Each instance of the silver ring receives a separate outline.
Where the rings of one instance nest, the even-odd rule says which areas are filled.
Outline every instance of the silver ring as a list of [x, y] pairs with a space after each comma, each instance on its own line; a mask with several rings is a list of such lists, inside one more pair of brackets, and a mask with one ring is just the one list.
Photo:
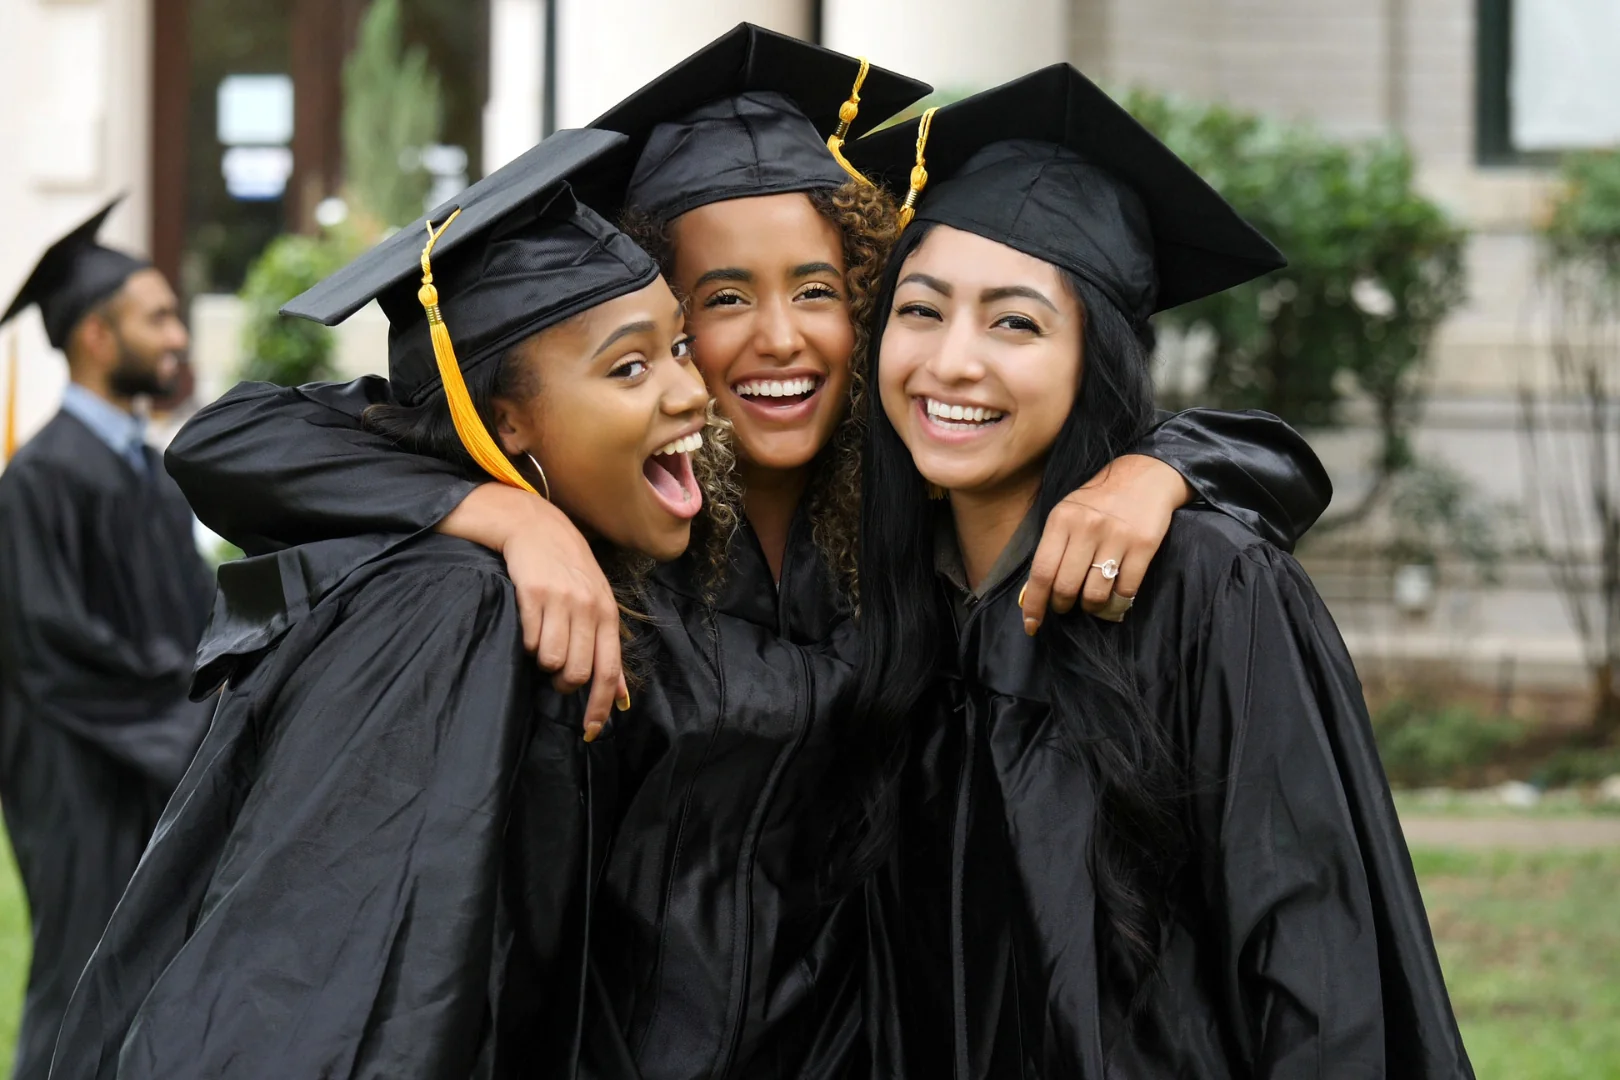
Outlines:
[[1117, 578], [1119, 574], [1119, 563], [1113, 559], [1108, 559], [1101, 563], [1097, 564], [1092, 564], [1092, 568], [1100, 571], [1102, 577], [1106, 580], [1111, 581]]

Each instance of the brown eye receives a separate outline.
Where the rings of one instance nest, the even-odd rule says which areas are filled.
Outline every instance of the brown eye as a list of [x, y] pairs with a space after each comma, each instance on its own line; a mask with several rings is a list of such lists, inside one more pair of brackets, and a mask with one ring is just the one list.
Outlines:
[[648, 363], [642, 358], [640, 356], [628, 358], [617, 365], [609, 372], [609, 377], [617, 379], [634, 379], [645, 373], [648, 369]]
[[678, 360], [687, 360], [691, 357], [696, 338], [690, 334], [674, 342], [671, 352], [673, 357]]

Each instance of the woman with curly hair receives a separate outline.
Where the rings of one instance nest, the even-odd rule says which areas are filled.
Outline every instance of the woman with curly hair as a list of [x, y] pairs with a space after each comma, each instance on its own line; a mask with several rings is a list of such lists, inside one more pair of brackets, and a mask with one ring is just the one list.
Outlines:
[[[839, 148], [854, 126], [907, 106], [928, 91], [922, 83], [743, 24], [628, 99], [593, 125], [625, 133], [638, 152], [624, 188], [582, 193], [606, 208], [622, 202], [624, 228], [655, 256], [686, 306], [696, 360], [723, 424], [698, 466], [709, 495], [687, 558], [658, 570], [647, 590], [648, 688], [620, 687], [613, 601], [582, 537], [539, 498], [491, 485], [480, 487], [362, 427], [350, 390], [240, 388], [198, 416], [170, 449], [169, 465], [204, 521], [248, 550], [376, 531], [443, 530], [503, 552], [526, 605], [525, 639], [561, 687], [593, 685], [585, 732], [614, 768], [592, 774], [591, 801], [603, 810], [573, 895], [589, 908], [589, 973], [577, 1037], [590, 1075], [660, 1078], [894, 1075], [863, 1007], [880, 967], [868, 967], [866, 908], [859, 892], [831, 896], [822, 888], [836, 724], [853, 681], [861, 425], [868, 310], [898, 226], [895, 200], [845, 164]], [[1128, 551], [1143, 562], [1189, 488], [1290, 538], [1321, 509], [1320, 472], [1307, 448], [1275, 420], [1178, 418], [1139, 445], [1188, 473], [1141, 454], [1123, 459], [1056, 524], [1052, 581], [1074, 598], [1100, 545], [1142, 536]], [[628, 715], [603, 725], [615, 696]]]

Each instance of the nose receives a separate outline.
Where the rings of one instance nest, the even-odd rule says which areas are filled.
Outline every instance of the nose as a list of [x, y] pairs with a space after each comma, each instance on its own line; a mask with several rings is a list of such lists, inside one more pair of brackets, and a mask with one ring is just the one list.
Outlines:
[[710, 401], [706, 385], [693, 364], [667, 364], [662, 366], [666, 373], [666, 383], [660, 396], [660, 408], [667, 416], [682, 416], [704, 410]]
[[804, 347], [804, 336], [791, 308], [791, 299], [784, 297], [775, 297], [761, 303], [757, 309], [758, 313], [755, 329], [755, 349], [758, 355], [783, 361], [791, 360], [802, 352]]
[[977, 328], [968, 319], [957, 319], [938, 340], [938, 348], [929, 357], [925, 368], [943, 384], [958, 384], [978, 381], [984, 377], [985, 371]]
[[190, 340], [189, 331], [185, 323], [177, 318], [172, 321], [168, 344], [170, 352], [185, 353], [189, 348]]

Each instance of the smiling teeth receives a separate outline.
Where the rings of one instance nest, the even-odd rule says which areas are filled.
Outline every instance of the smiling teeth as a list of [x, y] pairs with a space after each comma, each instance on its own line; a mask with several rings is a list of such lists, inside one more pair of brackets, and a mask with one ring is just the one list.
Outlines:
[[998, 420], [1005, 414], [1001, 411], [979, 407], [970, 407], [949, 404], [932, 399], [925, 399], [927, 415], [937, 419], [958, 422], [982, 423]]
[[656, 452], [655, 456], [662, 456], [696, 452], [703, 444], [701, 432], [695, 432], [668, 444]]
[[740, 396], [769, 397], [792, 397], [810, 393], [816, 388], [817, 382], [813, 377], [785, 380], [758, 380], [738, 385], [733, 392]]

